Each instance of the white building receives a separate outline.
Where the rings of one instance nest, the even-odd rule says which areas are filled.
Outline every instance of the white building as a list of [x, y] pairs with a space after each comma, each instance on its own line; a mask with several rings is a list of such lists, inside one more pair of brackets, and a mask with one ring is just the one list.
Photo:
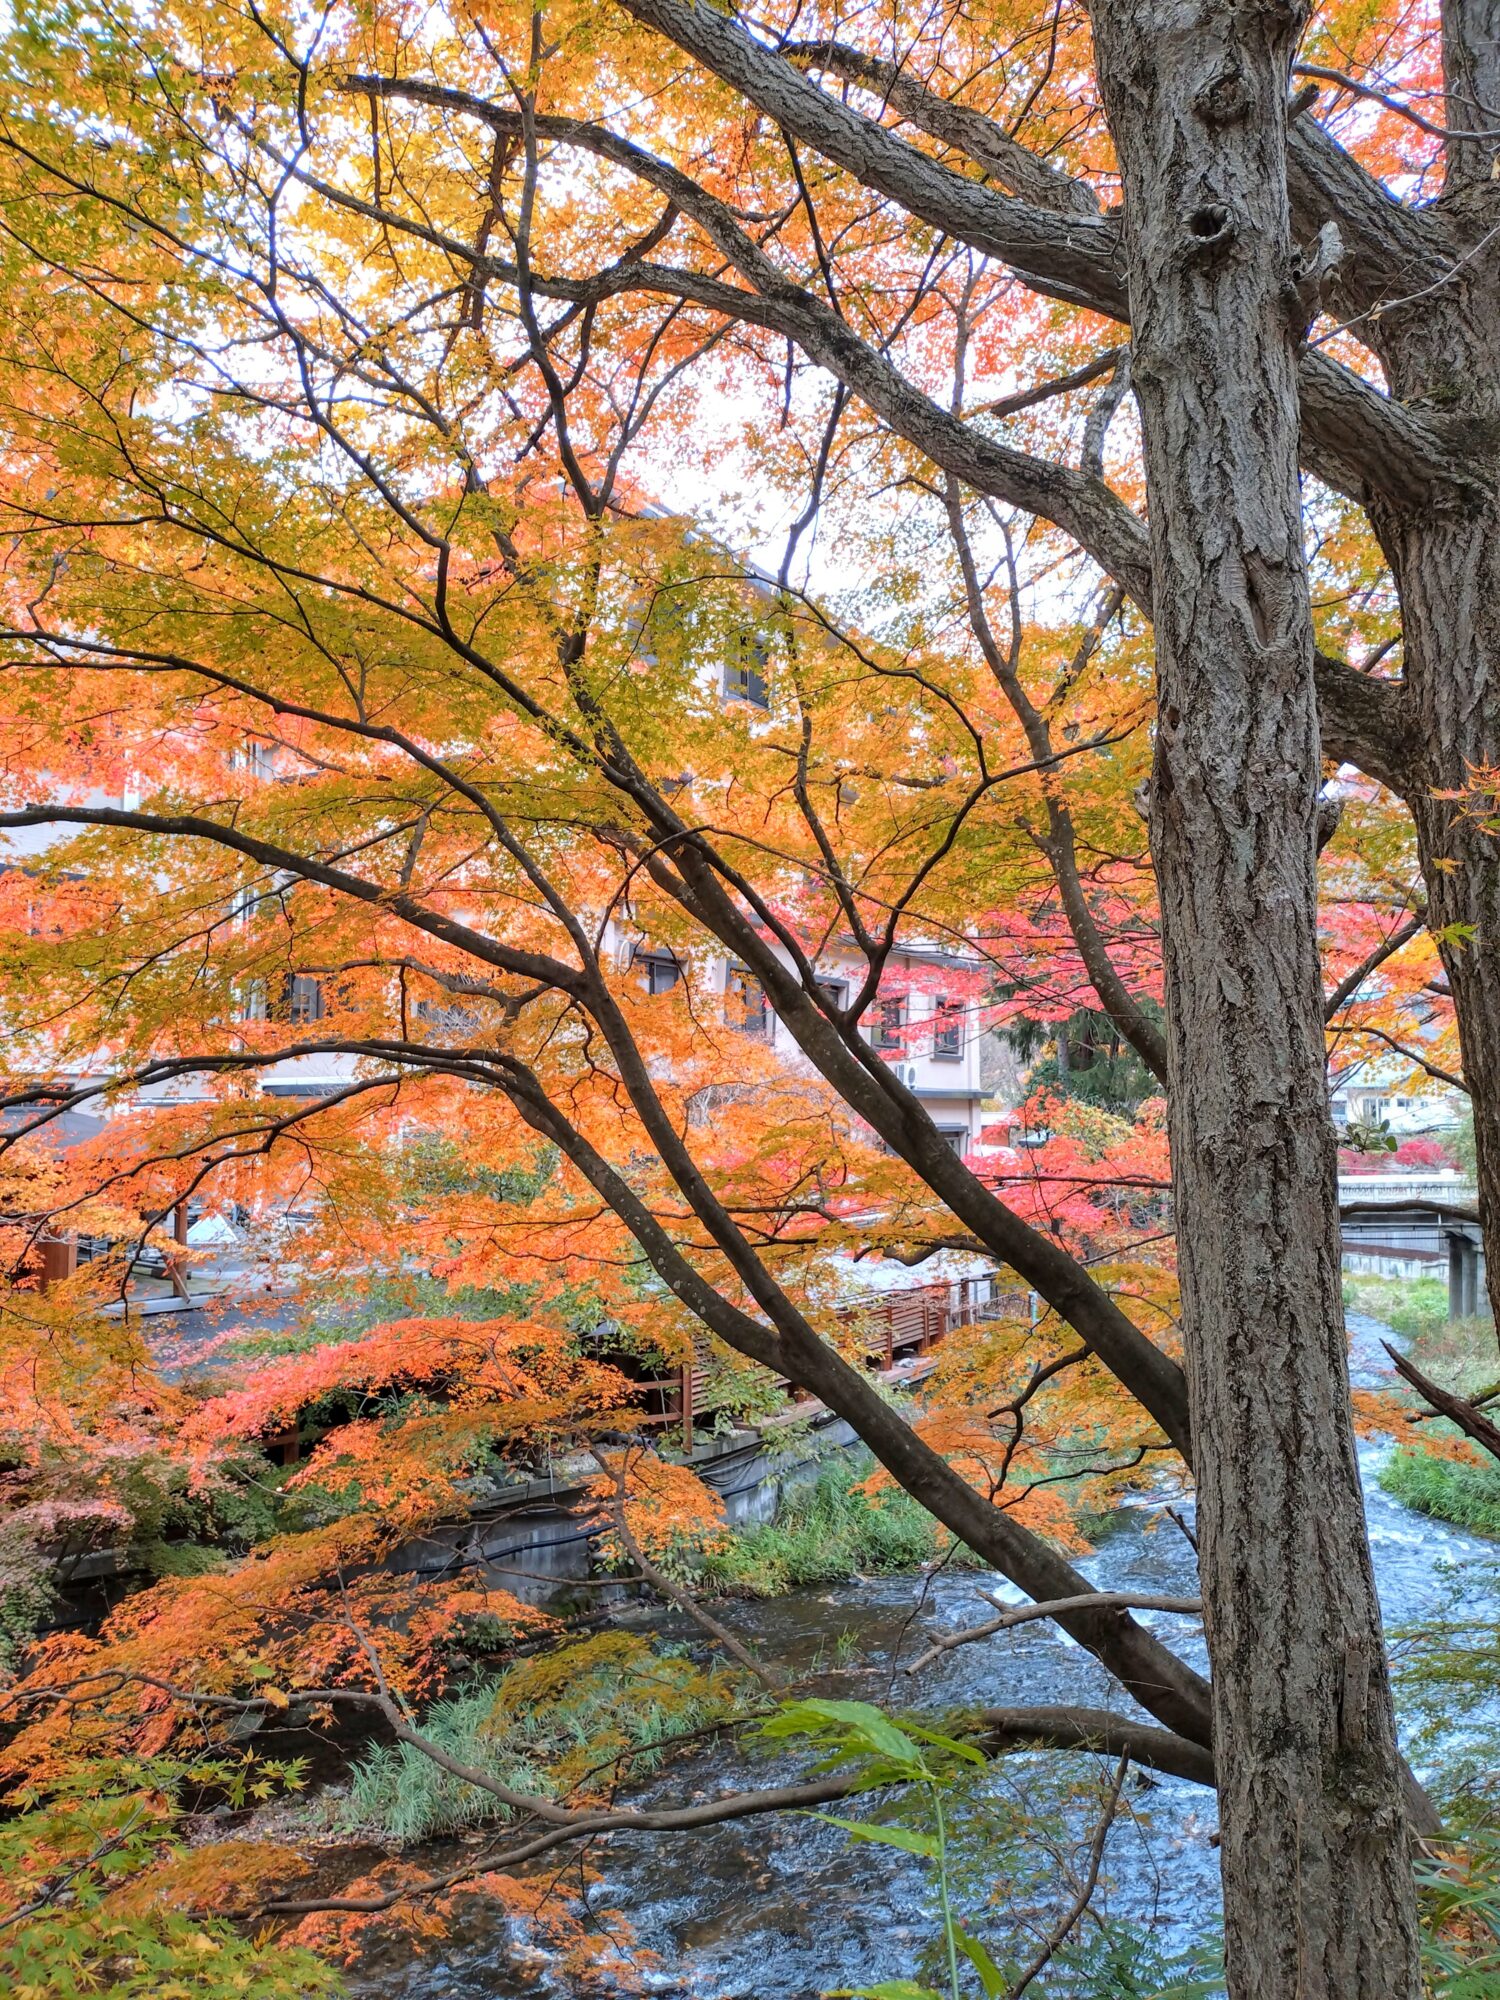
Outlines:
[[[981, 1049], [984, 1035], [978, 991], [983, 969], [979, 957], [948, 948], [914, 943], [892, 953], [877, 997], [861, 1022], [861, 1030], [923, 1104], [940, 1132], [960, 1155], [974, 1149], [982, 1124]], [[805, 1060], [787, 1028], [777, 1018], [757, 977], [731, 958], [716, 955], [695, 964], [695, 977], [712, 995], [721, 996], [726, 1021], [800, 1066]], [[635, 971], [648, 994], [665, 994], [684, 976], [684, 967], [671, 951], [617, 930], [612, 941], [618, 966]], [[819, 983], [840, 1006], [847, 1006], [867, 972], [864, 959], [851, 948], [834, 944], [816, 964]], [[789, 955], [778, 945], [776, 955], [789, 965]]]
[[[352, 1078], [358, 1066], [354, 1058], [335, 1053], [293, 1057], [261, 1072], [258, 1086], [269, 1096], [314, 1097], [327, 1096]], [[290, 974], [274, 994], [259, 982], [242, 995], [236, 1017], [249, 1021], [280, 1020], [298, 1029], [323, 1017], [325, 1006], [322, 984], [315, 978]], [[0, 837], [0, 871], [32, 868], [55, 844], [71, 836], [75, 829], [64, 822], [7, 830]], [[139, 1088], [130, 1099], [98, 1104], [99, 1116], [110, 1117], [135, 1106], [200, 1101], [213, 1093], [201, 1077], [187, 1076]], [[81, 807], [132, 810], [141, 804], [140, 796], [127, 785], [118, 794], [96, 789], [69, 797], [66, 801]], [[102, 1046], [89, 1064], [55, 1079], [61, 1085], [84, 1085], [111, 1075], [115, 1066], [111, 1050]], [[275, 776], [274, 760], [255, 746], [243, 754], [243, 766], [270, 780]], [[49, 1068], [45, 1035], [37, 1043], [38, 1069]], [[255, 899], [248, 896], [235, 919], [248, 923]]]
[[1385, 1127], [1393, 1137], [1400, 1138], [1450, 1131], [1460, 1123], [1467, 1107], [1465, 1094], [1436, 1080], [1413, 1081], [1414, 1064], [1394, 1054], [1381, 1054], [1351, 1063], [1330, 1078], [1331, 1113], [1336, 1126]]

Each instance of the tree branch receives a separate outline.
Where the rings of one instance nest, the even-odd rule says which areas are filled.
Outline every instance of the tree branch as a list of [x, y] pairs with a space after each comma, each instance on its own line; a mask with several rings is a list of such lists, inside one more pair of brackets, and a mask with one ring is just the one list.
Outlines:
[[1470, 1095], [1469, 1086], [1457, 1075], [1433, 1063], [1383, 1030], [1369, 1025], [1355, 1024], [1346, 1031], [1352, 1034], [1377, 1040], [1417, 1068], [1423, 1071], [1434, 1079], [1462, 1092], [1465, 1096]]
[[1358, 991], [1368, 977], [1422, 931], [1426, 921], [1425, 912], [1420, 912], [1400, 926], [1378, 945], [1335, 986], [1325, 999], [1324, 1021], [1330, 1020]]
[[977, 1592], [984, 1600], [1001, 1606], [1000, 1615], [980, 1625], [948, 1632], [931, 1634], [931, 1646], [907, 1666], [906, 1672], [914, 1674], [948, 1652], [1020, 1625], [1053, 1616], [1062, 1611], [1086, 1607], [1155, 1610], [1192, 1614], [1202, 1613], [1201, 1598], [1113, 1592], [1090, 1592], [1076, 1598], [1016, 1606], [1005, 1606], [989, 1592]]
[[1493, 1457], [1500, 1461], [1500, 1428], [1486, 1417], [1470, 1402], [1443, 1388], [1422, 1372], [1411, 1359], [1388, 1342], [1381, 1342], [1396, 1370], [1424, 1399], [1433, 1411], [1449, 1419], [1472, 1440]]
[[1071, 1905], [1047, 1937], [1034, 1957], [1008, 1992], [1005, 2000], [1020, 2000], [1068, 1937], [1087, 1908], [1097, 1886], [1106, 1842], [1117, 1813], [1121, 1793], [1130, 1762], [1128, 1751], [1121, 1754], [1099, 1822], [1091, 1841], [1085, 1876]]
[[1011, 194], [1044, 209], [1095, 220], [1101, 215], [1098, 197], [1089, 185], [1051, 165], [1013, 137], [993, 118], [937, 93], [915, 79], [904, 66], [868, 55], [834, 39], [787, 44], [779, 51], [786, 60], [801, 67], [823, 70], [864, 87], [918, 129], [962, 152]]

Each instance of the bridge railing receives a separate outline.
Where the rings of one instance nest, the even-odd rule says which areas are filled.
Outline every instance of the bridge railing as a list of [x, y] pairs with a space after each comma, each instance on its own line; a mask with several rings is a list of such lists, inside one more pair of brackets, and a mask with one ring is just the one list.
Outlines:
[[1341, 1206], [1358, 1203], [1403, 1204], [1433, 1200], [1454, 1207], [1473, 1207], [1477, 1200], [1477, 1188], [1464, 1174], [1455, 1170], [1438, 1172], [1343, 1175], [1338, 1176], [1338, 1198]]

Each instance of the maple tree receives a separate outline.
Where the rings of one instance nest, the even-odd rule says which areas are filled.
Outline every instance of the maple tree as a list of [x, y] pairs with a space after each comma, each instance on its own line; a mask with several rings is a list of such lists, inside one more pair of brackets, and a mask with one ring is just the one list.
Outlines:
[[[1484, 432], [1488, 172], [1482, 8], [1442, 9], [1448, 137], [1403, 104], [1431, 81], [1427, 9], [1324, 9], [1306, 40], [1297, 8], [1055, 11], [992, 3], [862, 33], [799, 10], [777, 25], [678, 0], [444, 15], [21, 11], [0, 120], [8, 320], [2, 352], [7, 828], [66, 830], [5, 875], [8, 1106], [23, 1122], [12, 1232], [22, 1263], [48, 1229], [147, 1239], [188, 1198], [312, 1216], [294, 1249], [305, 1273], [422, 1271], [503, 1296], [498, 1312], [417, 1311], [248, 1369], [213, 1395], [159, 1382], [118, 1332], [138, 1404], [38, 1389], [29, 1365], [95, 1351], [110, 1268], [6, 1304], [29, 1496], [148, 1455], [175, 1497], [223, 1491], [246, 1448], [342, 1396], [337, 1422], [285, 1484], [308, 1515], [224, 1575], [169, 1579], [117, 1610], [100, 1641], [56, 1641], [22, 1694], [100, 1672], [103, 1702], [48, 1707], [12, 1752], [67, 1763], [101, 1740], [159, 1754], [197, 1698], [266, 1709], [250, 1668], [328, 1708], [430, 1693], [468, 1623], [535, 1628], [523, 1605], [454, 1580], [418, 1601], [375, 1565], [398, 1537], [453, 1512], [493, 1456], [579, 1435], [638, 1467], [649, 1516], [692, 1543], [715, 1524], [692, 1474], [619, 1452], [636, 1419], [623, 1353], [682, 1361], [699, 1333], [826, 1403], [950, 1532], [1057, 1614], [1155, 1720], [1135, 1750], [1198, 1772], [1216, 1745], [1233, 1991], [1414, 1991], [1407, 1815], [1430, 1811], [1399, 1767], [1351, 1446], [1323, 1053], [1374, 1039], [1470, 1082], [1486, 1224], [1500, 1214], [1500, 1023], [1487, 772], [1500, 762], [1487, 670], [1492, 499]], [[1165, 1092], [1130, 1125], [1036, 1103], [1047, 1146], [958, 1157], [899, 1072], [925, 1021], [1067, 1023], [1086, 1008]], [[1069, 1436], [1086, 1436], [1106, 1491], [1176, 1452], [1198, 1478], [1213, 1687], [1069, 1564], [1070, 1509], [1050, 1480]], [[897, 1410], [865, 1376], [858, 1323], [836, 1317], [832, 1259], [976, 1247], [1021, 1277], [1045, 1309], [946, 1350], [921, 1413]], [[746, 519], [722, 501], [725, 467], [792, 523], [775, 576], [745, 563]], [[311, 1058], [340, 1065], [337, 1088], [309, 1101], [260, 1095], [256, 1078]], [[1317, 801], [1321, 749], [1364, 772], [1336, 827]], [[867, 1018], [925, 986], [955, 1013], [911, 1016], [875, 1048]], [[1257, 1902], [1267, 1874], [1298, 1883], [1299, 1930], [1266, 1928]], [[65, 1156], [39, 1150], [62, 1111], [115, 1114]], [[1162, 1239], [1170, 1128], [1184, 1284]], [[1033, 1735], [1088, 1742], [1098, 1721], [1056, 1714]], [[1291, 76], [1332, 82], [1336, 135]], [[637, 945], [676, 968], [668, 991], [645, 990]], [[1441, 202], [1407, 198], [1447, 164]]]

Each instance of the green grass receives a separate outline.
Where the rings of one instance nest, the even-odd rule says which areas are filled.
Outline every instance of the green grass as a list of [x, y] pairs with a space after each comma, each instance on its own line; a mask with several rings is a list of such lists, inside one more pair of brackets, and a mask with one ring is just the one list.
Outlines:
[[1470, 1465], [1452, 1462], [1413, 1447], [1404, 1447], [1394, 1452], [1379, 1471], [1381, 1488], [1399, 1502], [1415, 1510], [1473, 1532], [1500, 1538], [1500, 1464]]
[[1447, 1282], [1434, 1278], [1396, 1279], [1346, 1272], [1343, 1284], [1344, 1306], [1379, 1318], [1401, 1336], [1416, 1363], [1436, 1380], [1462, 1394], [1473, 1395], [1493, 1386], [1500, 1377], [1500, 1355], [1492, 1320], [1487, 1317], [1450, 1321], [1447, 1316]]
[[[1488, 1319], [1448, 1320], [1446, 1282], [1437, 1278], [1398, 1279], [1346, 1272], [1343, 1287], [1345, 1307], [1368, 1313], [1393, 1328], [1422, 1372], [1444, 1386], [1471, 1398], [1494, 1387], [1500, 1372], [1493, 1322]], [[1408, 1444], [1389, 1457], [1379, 1474], [1381, 1487], [1402, 1505], [1470, 1531], [1500, 1538], [1500, 1466], [1459, 1464]]]
[[[789, 1491], [775, 1520], [736, 1533], [726, 1548], [707, 1558], [699, 1571], [700, 1588], [770, 1598], [798, 1585], [839, 1581], [855, 1574], [913, 1570], [947, 1552], [952, 1540], [920, 1503], [900, 1489], [869, 1497], [855, 1489], [869, 1474], [872, 1462], [865, 1454], [850, 1454], [825, 1468], [813, 1483]], [[977, 1559], [960, 1549], [954, 1561], [979, 1567]]]
[[1370, 1274], [1345, 1272], [1343, 1280], [1343, 1295], [1345, 1306], [1377, 1317], [1407, 1338], [1431, 1336], [1447, 1322], [1448, 1295], [1446, 1282], [1438, 1278], [1391, 1278]]

